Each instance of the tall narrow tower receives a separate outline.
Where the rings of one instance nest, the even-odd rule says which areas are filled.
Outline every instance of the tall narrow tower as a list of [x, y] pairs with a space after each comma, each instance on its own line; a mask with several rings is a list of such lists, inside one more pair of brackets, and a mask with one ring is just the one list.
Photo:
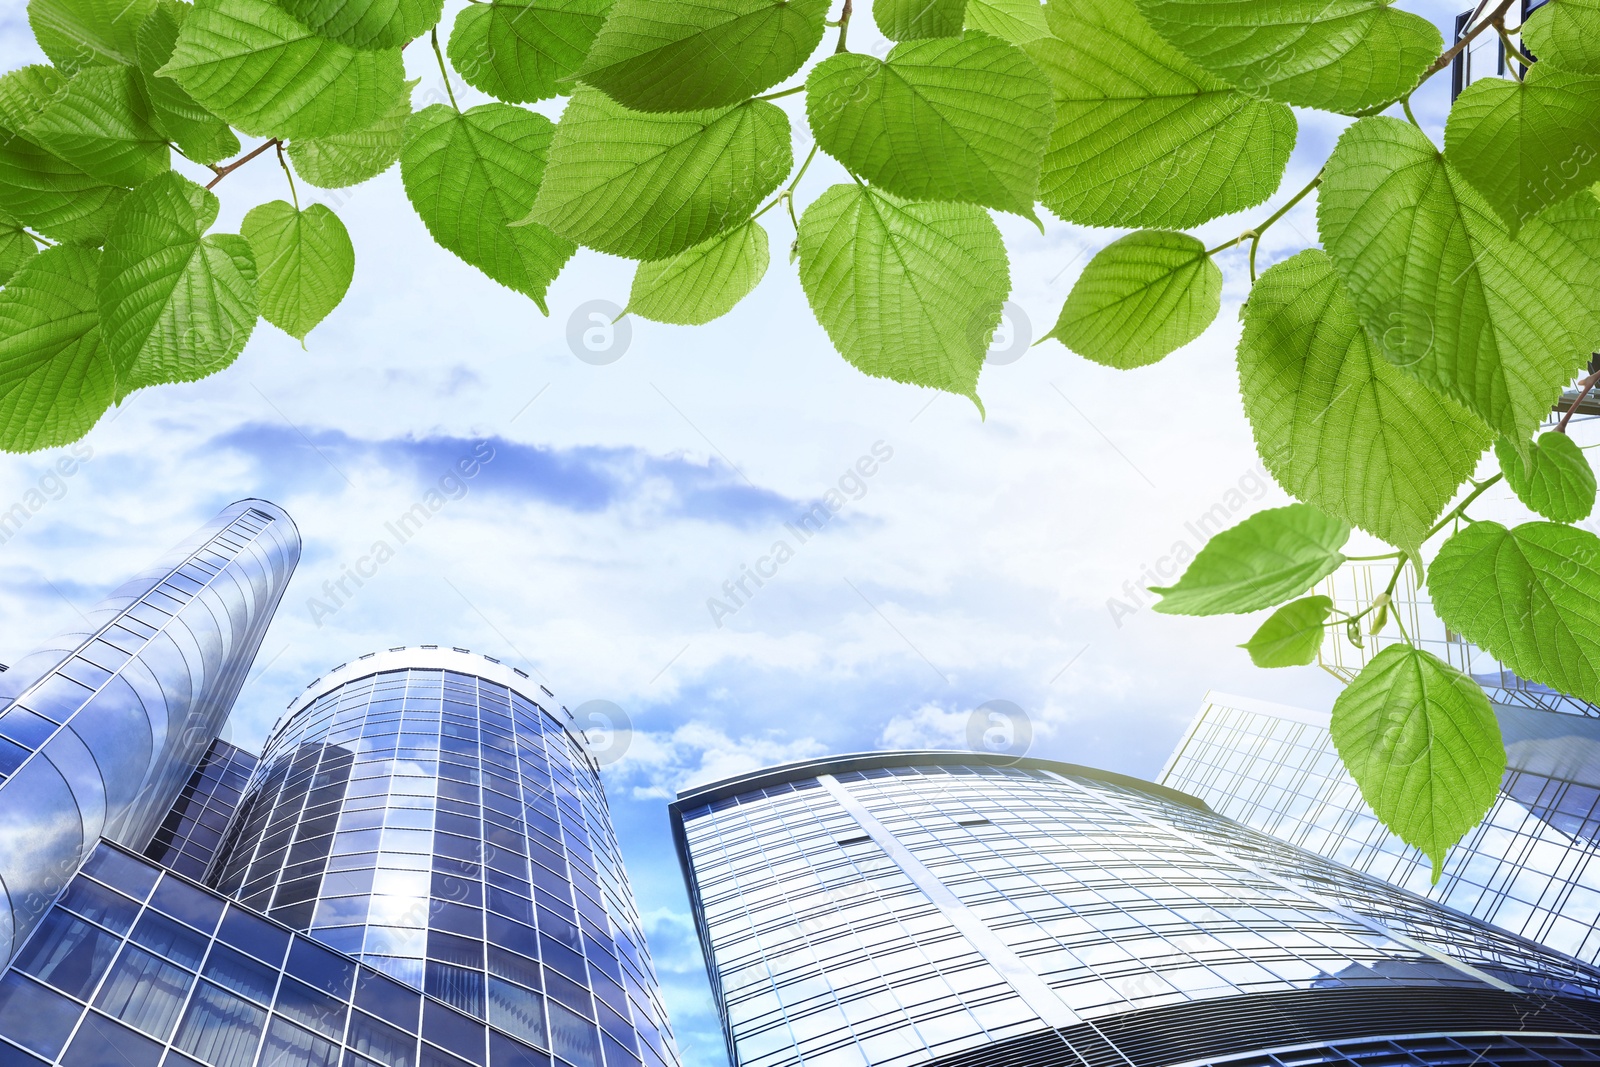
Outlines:
[[563, 710], [521, 671], [463, 650], [425, 646], [371, 654], [333, 669], [294, 700], [270, 736], [207, 878], [210, 884], [243, 904], [348, 954], [520, 1040], [582, 1067], [676, 1067], [677, 1055], [595, 763]]
[[735, 1067], [1140, 1067], [1505, 1064], [1600, 1065], [1600, 970], [1220, 817], [1199, 800], [1169, 788], [1081, 766], [956, 752], [898, 752], [834, 758], [775, 768], [686, 792], [671, 807], [674, 833]]
[[89, 612], [84, 625], [60, 635], [0, 676], [0, 895], [0, 963], [8, 960], [102, 837], [141, 851], [226, 720], [300, 555], [300, 538], [288, 514], [264, 500], [244, 500], [230, 506], [152, 567], [129, 581]]

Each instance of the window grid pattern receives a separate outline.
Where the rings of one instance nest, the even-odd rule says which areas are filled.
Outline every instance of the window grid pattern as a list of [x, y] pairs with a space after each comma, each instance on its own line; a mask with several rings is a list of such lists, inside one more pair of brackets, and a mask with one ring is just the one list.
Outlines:
[[514, 689], [463, 671], [400, 668], [356, 677], [308, 701], [270, 738], [208, 880], [224, 893], [420, 989], [582, 1067], [666, 1067], [678, 1063], [675, 1048], [596, 770], [573, 736], [540, 705]]
[[247, 510], [128, 607], [123, 616], [96, 632], [52, 671], [29, 687], [0, 716], [0, 783], [13, 774], [133, 659], [137, 658], [184, 607], [206, 588], [250, 542], [275, 520], [254, 508]]
[[1582, 1067], [1600, 1064], [1600, 1038], [1530, 1035], [1442, 1036], [1400, 1037], [1319, 1045], [1220, 1059], [1179, 1067], [1514, 1067]]
[[214, 741], [182, 790], [145, 852], [148, 858], [187, 877], [201, 881], [212, 862], [225, 830], [237, 808], [243, 790], [258, 761], [254, 755], [219, 738]]
[[228, 507], [151, 568], [129, 580], [88, 613], [84, 627], [56, 636], [0, 677], [0, 819], [15, 827], [6, 849], [0, 851], [0, 963], [11, 956], [101, 837], [144, 850], [225, 720], [299, 558], [300, 539], [288, 515], [266, 501], [246, 500]]
[[[1334, 987], [1454, 986], [1481, 991], [1481, 981], [1277, 879], [1287, 879], [1319, 893], [1341, 874], [1334, 866], [1195, 808], [1100, 781], [1029, 769], [950, 765], [842, 772], [836, 779], [969, 910], [1052, 987], [1085, 1021], [1201, 999]], [[908, 1067], [1044, 1029], [1044, 1023], [930, 901], [815, 781], [801, 780], [679, 811], [701, 931], [735, 1064], [745, 1067]], [[1579, 966], [1557, 990], [1536, 975], [1549, 964], [1566, 964], [1541, 948], [1441, 910], [1373, 879], [1360, 879], [1338, 904], [1377, 916], [1408, 936], [1452, 946], [1462, 937], [1468, 962], [1500, 973], [1532, 993], [1600, 993], [1600, 975]]]
[[560, 1062], [386, 976], [125, 851], [102, 843], [0, 980], [0, 1062], [9, 1067], [104, 1067], [368, 1067], [551, 1067]]
[[1439, 884], [1432, 886], [1429, 861], [1380, 824], [1339, 759], [1325, 723], [1211, 702], [1204, 708], [1161, 781], [1203, 799], [1217, 811], [1261, 831], [1591, 963], [1600, 962], [1600, 784], [1566, 780], [1508, 767], [1497, 801], [1484, 821], [1449, 852]]

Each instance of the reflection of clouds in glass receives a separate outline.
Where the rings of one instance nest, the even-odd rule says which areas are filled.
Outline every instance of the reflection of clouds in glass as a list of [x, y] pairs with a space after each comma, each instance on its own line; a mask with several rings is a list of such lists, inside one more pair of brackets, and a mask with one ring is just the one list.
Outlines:
[[[428, 917], [428, 904], [426, 898], [403, 895], [373, 895], [368, 920], [371, 924], [399, 927], [412, 927], [425, 930]], [[415, 953], [420, 955], [423, 950], [419, 947]]]
[[380, 869], [375, 874], [372, 885], [372, 893], [380, 895], [389, 895], [422, 898], [428, 895], [430, 884], [430, 875], [426, 872], [400, 870]]

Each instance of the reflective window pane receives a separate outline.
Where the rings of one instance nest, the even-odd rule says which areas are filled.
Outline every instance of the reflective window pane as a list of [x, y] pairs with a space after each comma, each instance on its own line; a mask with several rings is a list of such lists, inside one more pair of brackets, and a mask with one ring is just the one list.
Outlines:
[[79, 999], [87, 999], [114, 956], [119, 944], [117, 938], [101, 929], [58, 909], [51, 912], [15, 960], [16, 967]]

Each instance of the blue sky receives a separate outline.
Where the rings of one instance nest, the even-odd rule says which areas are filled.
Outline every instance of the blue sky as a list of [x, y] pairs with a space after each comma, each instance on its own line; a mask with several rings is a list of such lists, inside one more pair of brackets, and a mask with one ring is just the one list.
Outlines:
[[[1287, 500], [1259, 474], [1231, 357], [1247, 278], [1242, 250], [1221, 257], [1228, 284], [1222, 314], [1202, 339], [1154, 367], [1122, 373], [1086, 363], [1051, 341], [981, 376], [986, 422], [968, 401], [865, 377], [841, 361], [809, 313], [787, 257], [788, 221], [771, 212], [773, 267], [753, 295], [725, 319], [696, 330], [636, 321], [623, 357], [603, 367], [580, 361], [567, 346], [569, 317], [588, 300], [626, 301], [631, 265], [581, 251], [549, 291], [550, 317], [432, 244], [392, 172], [351, 191], [300, 196], [332, 205], [353, 233], [358, 269], [347, 301], [300, 345], [263, 323], [234, 367], [201, 383], [138, 393], [89, 435], [93, 456], [0, 552], [0, 660], [12, 662], [233, 499], [261, 495], [289, 509], [305, 538], [304, 556], [229, 728], [237, 742], [255, 747], [292, 696], [329, 667], [376, 648], [431, 642], [472, 648], [536, 672], [569, 708], [599, 698], [624, 707], [635, 727], [625, 757], [607, 770], [607, 791], [687, 1064], [725, 1061], [666, 829], [665, 801], [677, 789], [786, 759], [882, 747], [962, 747], [971, 711], [989, 700], [1012, 700], [1031, 716], [1034, 754], [1153, 776], [1209, 688], [1325, 709], [1337, 685], [1316, 668], [1258, 672], [1239, 648], [1260, 619], [1191, 620], [1107, 608], [1153, 580], [1151, 569], [1178, 544], [1199, 547], [1187, 525], [1219, 503], [1239, 516]], [[1087, 257], [1116, 235], [1000, 217], [1012, 254], [1013, 297], [1035, 338], [1047, 330]], [[325, 613], [310, 604], [430, 490], [446, 502], [363, 587]], [[266, 158], [222, 182], [220, 230], [233, 230], [250, 206], [287, 195], [282, 175]], [[1342, 122], [1305, 113], [1284, 189], [1299, 189], [1323, 160]], [[1263, 267], [1315, 242], [1314, 197], [1274, 228], [1263, 248]], [[55, 454], [0, 458], [0, 509], [39, 485]], [[0, 60], [8, 68], [36, 58], [17, 3], [0, 16]], [[785, 528], [833, 490], [848, 502], [804, 544]], [[417, 107], [443, 94], [430, 52], [412, 48]], [[474, 478], [440, 487], [440, 480], [481, 442], [494, 450]], [[775, 575], [734, 605], [723, 589], [758, 565]], [[820, 160], [801, 187], [802, 206], [843, 175]], [[1441, 76], [1418, 106], [1437, 134], [1445, 103]], [[1200, 234], [1218, 244], [1265, 212], [1210, 223]], [[1454, 4], [1411, 6], [1446, 25]], [[797, 96], [784, 101], [806, 146]], [[778, 540], [793, 556], [772, 563]], [[872, 45], [865, 25], [851, 44]]]

